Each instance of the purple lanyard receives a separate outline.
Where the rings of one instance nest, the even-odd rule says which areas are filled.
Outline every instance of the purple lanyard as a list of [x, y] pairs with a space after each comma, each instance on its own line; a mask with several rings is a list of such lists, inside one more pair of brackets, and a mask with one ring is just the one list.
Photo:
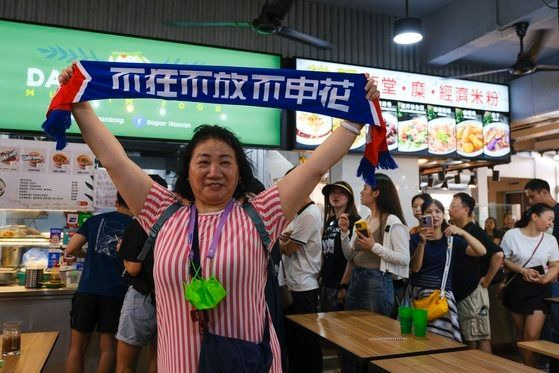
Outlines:
[[[208, 253], [206, 257], [210, 259], [214, 257], [218, 242], [229, 214], [232, 210], [234, 203], [232, 198], [227, 204], [221, 216], [209, 249]], [[190, 215], [188, 227], [188, 233], [189, 243], [192, 247], [194, 230], [195, 223], [197, 219], [197, 210], [194, 204], [191, 204]], [[194, 256], [194, 252], [191, 250], [189, 254], [189, 259], [192, 260]]]

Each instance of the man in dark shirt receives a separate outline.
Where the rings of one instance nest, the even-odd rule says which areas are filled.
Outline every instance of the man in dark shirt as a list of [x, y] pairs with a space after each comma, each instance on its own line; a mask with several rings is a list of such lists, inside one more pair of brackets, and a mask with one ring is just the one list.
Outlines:
[[[552, 197], [550, 185], [547, 181], [540, 179], [531, 179], [525, 185], [524, 190], [530, 205], [533, 205], [539, 203], [545, 203], [554, 209], [554, 223], [552, 233], [559, 243], [559, 203]], [[551, 316], [549, 321], [551, 325], [551, 331], [547, 325], [546, 325], [542, 334], [548, 336], [544, 339], [552, 339], [554, 342], [559, 343], [559, 306], [553, 305], [551, 308]], [[559, 297], [559, 282], [555, 280], [552, 284], [552, 297]]]
[[456, 193], [453, 198], [449, 211], [451, 217], [457, 226], [463, 229], [481, 242], [486, 248], [487, 254], [480, 258], [463, 255], [457, 257], [457, 261], [454, 267], [452, 288], [458, 305], [460, 325], [463, 338], [469, 348], [482, 350], [491, 353], [491, 347], [490, 342], [491, 336], [489, 314], [489, 297], [487, 288], [491, 283], [495, 275], [499, 271], [504, 255], [502, 249], [496, 245], [481, 227], [474, 221], [473, 212], [475, 205], [475, 200], [466, 193]]

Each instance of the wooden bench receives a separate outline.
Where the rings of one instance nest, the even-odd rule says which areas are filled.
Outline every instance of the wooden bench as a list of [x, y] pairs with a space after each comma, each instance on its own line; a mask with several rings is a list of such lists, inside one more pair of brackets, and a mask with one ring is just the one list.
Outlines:
[[517, 345], [520, 348], [526, 349], [549, 357], [550, 373], [559, 373], [559, 344], [548, 341], [542, 340], [538, 340], [536, 341], [526, 341], [518, 342]]

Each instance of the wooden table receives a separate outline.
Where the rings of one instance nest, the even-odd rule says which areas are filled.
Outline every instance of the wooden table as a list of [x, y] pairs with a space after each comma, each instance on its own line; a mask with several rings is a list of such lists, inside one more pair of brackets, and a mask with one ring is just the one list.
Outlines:
[[371, 362], [373, 372], [395, 372], [418, 373], [431, 372], [438, 373], [477, 372], [475, 373], [512, 372], [518, 373], [527, 372], [540, 372], [540, 371], [501, 357], [493, 355], [477, 350], [466, 350], [460, 351], [416, 356], [394, 359], [375, 360]]
[[2, 359], [6, 361], [5, 367], [0, 368], [0, 373], [33, 373], [41, 371], [58, 337], [58, 332], [39, 332], [35, 333], [21, 333], [21, 351], [19, 356], [12, 356], [2, 357]]
[[517, 346], [520, 348], [526, 349], [540, 354], [549, 357], [549, 373], [559, 373], [559, 344], [544, 340], [537, 340], [535, 341], [523, 341], [517, 342]]
[[424, 338], [418, 338], [411, 336], [405, 336], [402, 341], [399, 322], [390, 318], [367, 311], [346, 311], [323, 313], [292, 315], [285, 316], [290, 321], [313, 332], [325, 340], [334, 344], [357, 358], [361, 366], [361, 370], [366, 371], [369, 360], [373, 360], [461, 350], [466, 348], [465, 345], [435, 334], [430, 333]]

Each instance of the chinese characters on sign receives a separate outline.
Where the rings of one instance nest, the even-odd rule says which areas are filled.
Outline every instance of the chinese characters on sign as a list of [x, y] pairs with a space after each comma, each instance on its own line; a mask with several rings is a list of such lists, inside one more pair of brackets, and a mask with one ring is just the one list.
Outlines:
[[[387, 143], [390, 151], [401, 154], [424, 156], [443, 156], [449, 158], [468, 158], [505, 159], [510, 157], [510, 130], [508, 121], [509, 103], [507, 86], [378, 69], [302, 59], [297, 59], [297, 69], [316, 71], [366, 73], [375, 81], [381, 94], [381, 106], [387, 129]], [[297, 112], [297, 120], [296, 147], [303, 149], [312, 149], [324, 141], [336, 127], [338, 119], [326, 117], [312, 118], [313, 122], [303, 113]], [[363, 143], [359, 136], [351, 149], [361, 151]]]

